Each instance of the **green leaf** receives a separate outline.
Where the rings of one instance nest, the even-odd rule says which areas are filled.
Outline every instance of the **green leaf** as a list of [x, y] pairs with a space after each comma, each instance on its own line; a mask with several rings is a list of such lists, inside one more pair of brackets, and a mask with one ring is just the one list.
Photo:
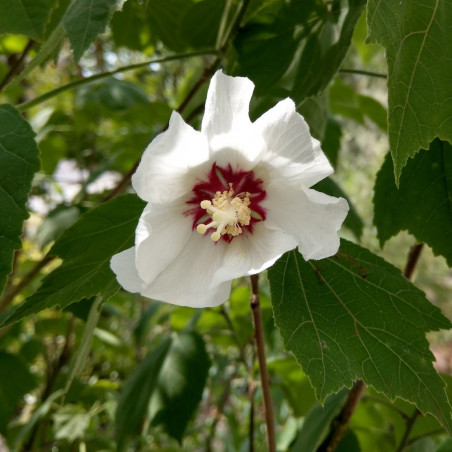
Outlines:
[[392, 400], [398, 397], [415, 403], [421, 412], [433, 414], [448, 432], [452, 431], [450, 408], [442, 380], [432, 366], [433, 357], [425, 336], [426, 332], [451, 327], [451, 323], [443, 316], [438, 308], [429, 303], [424, 294], [414, 286], [394, 267], [365, 249], [344, 240], [339, 251], [335, 256], [318, 261], [305, 262], [299, 253], [294, 251], [285, 254], [269, 271], [275, 322], [280, 331], [287, 349], [292, 352], [315, 388], [316, 396], [321, 400], [345, 386], [350, 388], [356, 379], [360, 379]]
[[309, 96], [315, 96], [324, 90], [338, 69], [349, 47], [355, 25], [366, 2], [362, 0], [339, 0], [333, 3], [310, 0], [291, 0], [287, 2], [271, 3], [255, 14], [240, 30], [234, 42], [236, 53], [230, 53], [228, 65], [234, 74], [248, 76], [256, 85], [256, 95], [269, 99], [268, 103], [261, 106], [258, 113], [262, 113], [278, 99], [288, 96], [298, 105]]
[[77, 0], [72, 3], [63, 18], [63, 25], [66, 35], [70, 42], [76, 64], [80, 60], [83, 54], [100, 33], [104, 31], [112, 15], [118, 4], [118, 0]]
[[337, 166], [338, 157], [341, 144], [342, 130], [341, 125], [333, 115], [328, 115], [327, 122], [324, 137], [321, 143], [321, 147], [333, 167], [336, 168]]
[[0, 107], [0, 213], [0, 260], [0, 292], [3, 290], [7, 277], [11, 271], [14, 251], [21, 247], [20, 237], [22, 233], [23, 223], [28, 216], [26, 204], [34, 175], [39, 169], [39, 152], [34, 139], [35, 135], [27, 121], [22, 117], [18, 111], [9, 105], [3, 103]]
[[59, 408], [52, 417], [54, 423], [53, 427], [55, 434], [55, 439], [65, 439], [72, 443], [76, 440], [83, 438], [89, 426], [91, 419], [91, 414], [85, 410], [82, 406], [72, 404], [68, 404]]
[[330, 102], [329, 106], [332, 113], [338, 115], [352, 119], [360, 124], [364, 124], [366, 116], [375, 123], [381, 130], [386, 131], [387, 127], [387, 123], [386, 119], [387, 115], [386, 109], [377, 101], [371, 97], [358, 94], [353, 88], [346, 84], [339, 78], [335, 79], [329, 90], [329, 98]]
[[196, 332], [183, 330], [179, 335], [167, 339], [146, 357], [126, 382], [118, 404], [116, 415], [116, 433], [118, 442], [122, 449], [128, 436], [140, 435], [145, 418], [148, 414], [154, 425], [162, 424], [170, 436], [177, 439], [180, 443], [187, 425], [201, 399], [205, 384], [210, 363], [202, 338]]
[[44, 31], [51, 12], [54, 6], [54, 0], [11, 0], [0, 2], [0, 33], [9, 33], [26, 35], [32, 39], [39, 41], [43, 38]]
[[21, 359], [14, 355], [0, 350], [0, 433], [6, 434], [7, 425], [11, 417], [17, 409], [22, 397], [36, 386], [36, 382], [28, 367]]
[[451, 267], [452, 265], [452, 144], [435, 139], [428, 150], [423, 150], [410, 160], [400, 178], [399, 190], [396, 188], [393, 177], [393, 166], [389, 153], [376, 179], [374, 201], [375, 208], [374, 223], [378, 230], [378, 236], [381, 246], [392, 236], [403, 230], [407, 230], [416, 237], [417, 241], [427, 243], [433, 250], [434, 254], [444, 256]]
[[304, 421], [303, 425], [298, 434], [294, 444], [290, 447], [290, 452], [315, 452], [325, 438], [329, 431], [331, 423], [339, 413], [343, 406], [347, 397], [348, 390], [343, 389], [339, 393], [328, 396], [323, 406], [318, 403], [310, 410]]
[[169, 435], [180, 442], [190, 419], [201, 400], [207, 377], [210, 361], [205, 348], [205, 344], [201, 336], [194, 332], [185, 330], [173, 339], [171, 346], [160, 373], [157, 387], [150, 400], [150, 417], [154, 417], [151, 424], [156, 425], [162, 424]]
[[141, 431], [143, 422], [148, 410], [149, 400], [157, 385], [157, 382], [165, 359], [172, 342], [171, 338], [167, 338], [142, 361], [125, 383], [119, 399], [115, 417], [116, 437], [119, 446], [118, 449], [122, 450], [126, 440], [130, 436], [139, 435]]
[[51, 307], [58, 305], [61, 309], [79, 300], [101, 294], [105, 297], [116, 290], [118, 286], [115, 282], [115, 277], [109, 266], [111, 256], [133, 245], [136, 226], [145, 204], [136, 195], [123, 195], [83, 215], [78, 222], [64, 232], [48, 253], [63, 258], [63, 264], [43, 279], [42, 285], [35, 294], [16, 307], [0, 315], [0, 325], [4, 325], [18, 321], [25, 317]]
[[397, 183], [409, 157], [413, 157], [421, 148], [426, 149], [436, 136], [444, 140], [452, 141], [452, 47], [450, 43], [452, 16], [452, 0], [418, 0], [404, 1], [382, 0], [369, 0], [367, 20], [369, 29], [369, 41], [385, 46], [388, 69], [388, 131], [390, 148], [394, 163], [395, 177]]
[[185, 13], [182, 19], [180, 32], [182, 37], [190, 47], [194, 49], [211, 48], [215, 47], [219, 28], [226, 2], [225, 0], [203, 0], [195, 3], [190, 6]]
[[161, 40], [166, 47], [174, 51], [179, 52], [185, 50], [188, 45], [183, 36], [180, 32], [184, 15], [193, 3], [193, 0], [147, 0], [148, 18], [153, 34]]

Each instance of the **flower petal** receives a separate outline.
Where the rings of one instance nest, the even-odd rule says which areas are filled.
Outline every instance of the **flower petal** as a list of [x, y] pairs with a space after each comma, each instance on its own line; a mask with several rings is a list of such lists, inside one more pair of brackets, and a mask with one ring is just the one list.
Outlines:
[[224, 74], [219, 69], [212, 78], [209, 87], [205, 107], [205, 111], [202, 123], [201, 131], [208, 137], [209, 141], [212, 137], [229, 133], [234, 128], [240, 128], [244, 125], [250, 125], [249, 112], [249, 105], [254, 87], [254, 85], [248, 78], [240, 77], [231, 77]]
[[235, 238], [229, 245], [221, 267], [214, 273], [213, 284], [216, 284], [246, 275], [250, 275], [258, 273], [269, 267], [285, 252], [294, 249], [297, 245], [297, 241], [292, 237], [280, 230], [275, 229], [271, 230], [266, 227], [265, 222], [256, 224], [252, 235]]
[[295, 109], [295, 105], [291, 99], [285, 99], [256, 120], [253, 127], [259, 131], [267, 145], [267, 149], [261, 160], [266, 162], [279, 173], [279, 176], [290, 182], [302, 183], [305, 187], [310, 187], [334, 172], [333, 169], [321, 149], [319, 141], [311, 137], [309, 127], [304, 119]]
[[178, 305], [200, 308], [217, 306], [227, 300], [230, 294], [231, 282], [226, 282], [216, 285], [212, 285], [214, 272], [220, 266], [224, 256], [227, 244], [223, 242], [213, 243], [211, 239], [194, 232], [179, 256], [158, 275], [142, 292], [144, 296]]
[[293, 185], [287, 185], [279, 181], [271, 184], [267, 189], [268, 198], [265, 202], [267, 210], [267, 217], [266, 222], [268, 227], [281, 229], [296, 238], [299, 250], [305, 259], [322, 259], [336, 253], [341, 242], [337, 233], [349, 210], [346, 199], [333, 197], [316, 191], [302, 187], [295, 189]]
[[151, 283], [173, 260], [177, 258], [184, 248], [192, 234], [192, 219], [182, 214], [187, 207], [185, 203], [179, 201], [169, 204], [162, 205], [156, 204], [148, 204], [144, 210], [141, 216], [137, 227], [135, 244], [136, 250], [135, 264], [140, 277], [145, 284]]
[[205, 171], [204, 165], [209, 159], [207, 143], [204, 135], [187, 125], [176, 111], [172, 113], [168, 130], [156, 137], [148, 146], [143, 155], [137, 170], [132, 178], [132, 184], [138, 195], [147, 202], [163, 203], [170, 202], [190, 192], [198, 177], [202, 176]]
[[141, 279], [140, 279], [135, 266], [135, 247], [132, 247], [113, 256], [110, 261], [110, 267], [116, 275], [117, 280], [122, 287], [129, 292], [136, 293], [141, 291], [142, 283]]

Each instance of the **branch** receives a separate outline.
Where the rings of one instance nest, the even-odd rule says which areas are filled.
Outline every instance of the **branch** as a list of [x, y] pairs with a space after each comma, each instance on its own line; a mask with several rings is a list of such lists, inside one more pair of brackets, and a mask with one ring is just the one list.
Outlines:
[[45, 256], [15, 285], [10, 287], [5, 291], [0, 299], [0, 312], [3, 312], [12, 302], [17, 295], [36, 277], [43, 268], [55, 258], [55, 256]]
[[20, 72], [24, 61], [29, 52], [33, 47], [35, 43], [34, 39], [29, 41], [26, 46], [17, 60], [12, 66], [8, 72], [0, 83], [0, 91], [2, 91], [9, 82], [16, 74]]
[[348, 396], [344, 406], [341, 411], [331, 424], [331, 430], [329, 434], [322, 444], [318, 448], [317, 452], [333, 452], [336, 448], [341, 440], [347, 432], [350, 421], [358, 405], [365, 388], [365, 383], [361, 380], [357, 380], [348, 394]]
[[258, 274], [250, 276], [252, 295], [251, 293], [250, 303], [255, 333], [255, 339], [261, 380], [264, 405], [264, 411], [267, 430], [267, 440], [269, 452], [276, 452], [276, 446], [273, 409], [270, 391], [270, 383], [266, 364], [265, 347], [263, 328], [258, 285]]
[[188, 58], [207, 55], [217, 55], [218, 51], [210, 49], [202, 51], [173, 55], [151, 59], [144, 62], [121, 67], [115, 70], [98, 74], [78, 80], [72, 82], [43, 94], [29, 101], [20, 104], [15, 107], [20, 111], [23, 111], [28, 109], [43, 102], [60, 94], [61, 93], [95, 81], [110, 77], [116, 74], [140, 68], [146, 67], [153, 63], [161, 63]]
[[420, 410], [416, 409], [411, 417], [407, 419], [405, 431], [403, 436], [396, 451], [397, 452], [402, 452], [409, 443], [409, 436], [413, 428], [415, 422], [417, 418], [421, 415]]

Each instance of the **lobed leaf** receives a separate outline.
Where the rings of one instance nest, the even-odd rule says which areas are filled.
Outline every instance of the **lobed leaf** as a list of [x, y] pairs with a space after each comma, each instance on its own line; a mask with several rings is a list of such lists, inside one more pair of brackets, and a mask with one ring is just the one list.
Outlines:
[[452, 141], [452, 47], [449, 42], [452, 31], [452, 0], [418, 0], [404, 1], [382, 0], [369, 0], [368, 13], [369, 42], [378, 43], [385, 47], [388, 67], [388, 131], [390, 148], [394, 164], [395, 179], [397, 183], [409, 157], [413, 157], [421, 148], [427, 149], [431, 141], [437, 136], [444, 140]]
[[145, 204], [136, 195], [124, 195], [102, 205], [83, 215], [75, 224], [65, 231], [50, 250], [49, 255], [60, 256], [63, 260], [62, 265], [45, 277], [39, 290], [21, 304], [10, 310], [0, 315], [0, 326], [19, 321], [25, 317], [34, 314], [51, 307], [58, 306], [62, 309], [74, 302], [100, 294], [106, 297], [118, 288], [114, 275], [109, 266], [111, 256], [133, 245], [136, 226]]
[[393, 165], [389, 153], [377, 177], [375, 187], [374, 204], [375, 208], [374, 223], [377, 228], [381, 247], [392, 236], [403, 230], [407, 230], [416, 237], [417, 241], [427, 243], [436, 255], [441, 255], [445, 257], [449, 266], [452, 266], [452, 145], [436, 138], [431, 144], [429, 150], [423, 150], [407, 163], [406, 167], [400, 178], [398, 190], [393, 179]]
[[0, 292], [3, 290], [7, 277], [11, 271], [14, 251], [21, 247], [20, 237], [22, 233], [23, 223], [28, 216], [26, 204], [34, 175], [39, 169], [39, 152], [34, 139], [35, 134], [28, 123], [12, 105], [0, 105], [0, 232]]
[[450, 327], [451, 323], [442, 315], [439, 309], [428, 302], [423, 293], [409, 282], [399, 270], [367, 250], [344, 240], [336, 256], [318, 261], [305, 262], [299, 253], [294, 251], [285, 254], [269, 271], [275, 322], [280, 331], [287, 349], [291, 351], [309, 378], [320, 401], [344, 387], [351, 387], [355, 380], [360, 379], [392, 400], [398, 397], [415, 403], [421, 412], [433, 414], [448, 432], [452, 432], [451, 411], [443, 381], [434, 369], [432, 363], [434, 359], [425, 336], [426, 332]]

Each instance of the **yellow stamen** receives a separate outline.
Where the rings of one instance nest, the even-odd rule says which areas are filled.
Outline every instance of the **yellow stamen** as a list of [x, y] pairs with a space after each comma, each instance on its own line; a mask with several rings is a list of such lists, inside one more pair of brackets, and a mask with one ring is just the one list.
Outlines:
[[205, 209], [210, 216], [212, 220], [209, 224], [201, 224], [197, 226], [197, 233], [204, 234], [210, 227], [217, 230], [211, 234], [211, 239], [216, 242], [225, 234], [236, 236], [243, 232], [241, 226], [249, 225], [251, 219], [251, 215], [249, 193], [243, 193], [234, 197], [234, 191], [230, 182], [230, 191], [217, 192], [212, 201], [204, 200], [200, 203], [201, 208]]

